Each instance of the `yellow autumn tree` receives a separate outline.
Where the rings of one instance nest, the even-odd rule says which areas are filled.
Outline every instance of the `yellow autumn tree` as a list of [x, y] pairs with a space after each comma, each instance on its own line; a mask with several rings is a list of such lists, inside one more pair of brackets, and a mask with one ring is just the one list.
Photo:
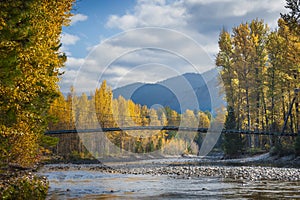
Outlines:
[[24, 166], [28, 166], [32, 164], [36, 161], [38, 153], [39, 140], [45, 129], [47, 112], [49, 107], [49, 104], [58, 93], [57, 81], [58, 83], [59, 70], [64, 64], [66, 57], [59, 51], [60, 43], [60, 36], [63, 25], [67, 25], [73, 0], [50, 1], [46, 0], [9, 0], [0, 2], [0, 111], [0, 150], [0, 162], [3, 166], [12, 163]]
[[110, 87], [108, 87], [106, 81], [104, 80], [101, 85], [99, 89], [96, 89], [94, 97], [95, 99], [95, 110], [99, 123], [102, 128], [110, 127], [115, 123], [113, 118], [112, 103], [112, 91]]
[[72, 118], [70, 110], [67, 102], [62, 94], [60, 94], [58, 98], [57, 98], [51, 103], [49, 111], [49, 114], [52, 119], [49, 121], [48, 128], [50, 130], [56, 130], [71, 129], [71, 127], [69, 126], [71, 118]]

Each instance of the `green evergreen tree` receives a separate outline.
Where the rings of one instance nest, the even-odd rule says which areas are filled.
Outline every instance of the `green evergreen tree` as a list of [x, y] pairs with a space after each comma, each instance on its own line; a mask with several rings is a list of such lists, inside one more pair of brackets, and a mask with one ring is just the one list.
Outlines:
[[[231, 157], [235, 157], [239, 155], [243, 152], [243, 141], [240, 134], [224, 134], [223, 139], [223, 149], [226, 156]], [[230, 106], [228, 106], [228, 113], [226, 117], [225, 124], [225, 129], [227, 130], [231, 130], [236, 129], [236, 122], [235, 118], [234, 109]]]

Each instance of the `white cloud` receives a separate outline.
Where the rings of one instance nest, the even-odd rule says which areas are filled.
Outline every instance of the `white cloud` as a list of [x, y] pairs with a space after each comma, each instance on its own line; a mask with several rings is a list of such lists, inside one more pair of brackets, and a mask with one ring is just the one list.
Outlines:
[[75, 91], [77, 94], [81, 94], [82, 92], [86, 92], [88, 93], [93, 91], [94, 90], [90, 90], [90, 85], [96, 85], [97, 83], [93, 80], [89, 79], [88, 76], [78, 76], [78, 71], [76, 70], [70, 70], [66, 69], [64, 74], [62, 78], [59, 83], [61, 89], [60, 89], [63, 94], [67, 94], [70, 90], [70, 88], [72, 85], [73, 87], [76, 82], [79, 83], [80, 81], [80, 89], [79, 87], [75, 87]]
[[112, 28], [116, 27], [120, 28], [124, 30], [137, 26], [138, 20], [137, 18], [131, 15], [125, 15], [121, 17], [115, 16], [117, 15], [111, 15], [107, 24], [108, 27]]
[[[181, 73], [174, 66], [170, 66], [159, 63], [148, 63], [144, 64], [138, 65], [129, 69], [128, 68], [124, 68], [124, 66], [116, 66], [109, 69], [113, 76], [109, 80], [110, 85], [114, 88], [122, 87], [123, 86], [128, 84], [129, 83], [139, 82], [146, 83], [154, 83], [156, 82], [165, 80], [165, 79], [180, 75]], [[184, 68], [184, 65], [180, 66]]]
[[[232, 0], [185, 0], [187, 1], [179, 0], [174, 1], [154, 0], [139, 0], [134, 8], [133, 12], [128, 12], [124, 15], [119, 16], [117, 15], [111, 15], [106, 25], [110, 28], [118, 28], [122, 30], [126, 30], [131, 28], [155, 26], [156, 27], [161, 27], [174, 28], [177, 30], [196, 30], [203, 22], [207, 22], [207, 26], [217, 24], [231, 24], [233, 25], [237, 19], [240, 24], [244, 19], [267, 18], [266, 22], [273, 23], [273, 21], [277, 21], [277, 15], [279, 18], [279, 13], [285, 11], [284, 4], [285, 6], [285, 0], [238, 0], [240, 1]], [[195, 19], [199, 20], [197, 25], [189, 23]], [[268, 19], [271, 14], [272, 20]], [[218, 18], [219, 22], [213, 21]]]
[[225, 3], [232, 2], [236, 2], [236, 0], [186, 0], [187, 3], [195, 5], [199, 4], [202, 5], [200, 4], [205, 5], [215, 3], [222, 3], [227, 2]]
[[77, 69], [81, 66], [83, 65], [85, 60], [82, 58], [68, 57], [67, 59], [66, 66], [70, 69]]
[[[159, 81], [188, 72], [193, 72], [197, 73], [206, 71], [214, 67], [213, 60], [209, 57], [204, 49], [189, 37], [181, 33], [167, 29], [153, 28], [146, 28], [142, 29], [137, 29], [125, 32], [113, 38], [107, 40], [96, 46], [85, 60], [79, 73], [76, 81], [84, 81], [88, 79], [90, 84], [88, 91], [94, 90], [99, 82], [105, 79], [113, 88], [136, 82], [154, 82]], [[75, 85], [77, 90], [82, 92], [84, 86], [81, 82]], [[88, 83], [84, 83], [86, 88]]]
[[280, 12], [284, 10], [285, 1], [281, 0], [251, 0], [253, 1], [245, 0], [239, 0], [241, 1], [236, 1], [233, 3], [232, 4], [233, 11], [233, 15], [238, 16], [243, 16], [252, 12], [254, 12], [261, 11], [263, 15], [263, 12], [269, 13], [274, 12], [278, 12], [278, 16]]
[[[230, 31], [232, 27], [253, 19], [262, 19], [273, 28], [276, 27], [276, 22], [281, 12], [285, 12], [285, 0], [177, 0], [173, 1], [165, 0], [138, 0], [133, 10], [122, 15], [111, 15], [106, 24], [106, 28], [115, 28], [125, 31], [136, 28], [140, 28], [140, 31], [130, 31], [110, 39], [106, 40], [95, 49], [86, 60], [70, 58], [66, 66], [75, 67], [83, 64], [83, 69], [80, 73], [80, 77], [76, 79], [80, 88], [80, 92], [85, 91], [91, 91], [90, 84], [98, 84], [100, 78], [106, 78], [110, 85], [115, 86], [119, 86], [139, 81], [146, 82], [153, 82], [167, 78], [171, 76], [189, 72], [203, 72], [214, 67], [214, 57], [218, 50], [218, 37], [219, 33], [223, 27]], [[79, 39], [77, 36], [65, 35], [65, 45], [71, 45], [76, 43]], [[86, 20], [85, 16], [78, 15], [77, 18], [72, 19], [74, 22]], [[143, 29], [145, 27], [161, 27], [162, 32], [157, 29], [156, 31]], [[179, 32], [175, 32], [163, 32], [169, 28]], [[70, 76], [70, 80], [75, 78]], [[192, 68], [196, 66], [197, 70]]]
[[284, 11], [285, 0], [238, 0], [240, 1], [232, 0], [186, 0], [184, 4], [191, 9], [202, 7], [202, 11], [209, 11], [206, 13], [210, 13], [209, 18], [220, 17], [224, 18], [231, 17], [240, 17], [248, 15], [251, 15], [251, 13], [255, 13], [261, 16], [265, 16], [269, 13], [276, 12], [278, 16], [280, 12]]
[[71, 17], [71, 21], [70, 25], [73, 25], [77, 23], [78, 22], [82, 21], [86, 21], [88, 18], [89, 17], [83, 14], [76, 14]]
[[139, 27], [150, 26], [168, 27], [168, 28], [180, 26], [184, 25], [188, 16], [185, 8], [180, 2], [176, 2], [169, 4], [162, 0], [158, 1], [158, 0], [149, 1], [139, 0], [137, 4], [134, 9], [134, 13], [128, 13], [122, 16], [113, 15], [109, 17], [109, 19], [106, 25], [111, 28], [119, 28], [123, 30]]
[[[280, 12], [284, 12], [285, 0], [230, 0], [189, 0], [185, 1], [181, 0], [172, 1], [158, 0], [139, 0], [134, 8], [133, 12], [128, 12], [122, 16], [114, 15], [110, 16], [106, 24], [107, 27], [112, 28], [117, 28], [125, 31], [132, 28], [151, 27], [171, 28], [186, 34], [194, 38], [198, 43], [211, 48], [207, 48], [208, 53], [213, 57], [217, 49], [212, 47], [217, 45], [219, 31], [224, 27], [229, 29], [243, 22], [258, 18], [264, 19], [270, 26], [272, 28], [276, 27], [278, 17]], [[143, 36], [136, 36], [131, 42], [150, 39]], [[182, 46], [177, 41], [176, 45]]]
[[80, 39], [78, 36], [66, 33], [63, 33], [61, 36], [61, 41], [63, 45], [75, 45], [77, 41], [81, 40]]

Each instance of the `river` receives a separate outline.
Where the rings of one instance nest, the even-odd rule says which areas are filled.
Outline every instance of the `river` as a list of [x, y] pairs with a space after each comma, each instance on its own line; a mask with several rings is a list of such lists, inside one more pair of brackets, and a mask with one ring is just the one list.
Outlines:
[[152, 175], [109, 173], [101, 171], [90, 170], [85, 167], [78, 167], [78, 165], [69, 165], [68, 170], [55, 169], [47, 170], [50, 168], [46, 166], [40, 171], [40, 175], [46, 176], [50, 182], [50, 186], [47, 199], [51, 200], [62, 199], [172, 199], [176, 198], [181, 199], [275, 199], [300, 199], [300, 181], [279, 181], [263, 180], [259, 181], [239, 180], [234, 180], [229, 178], [213, 177], [200, 177], [178, 178], [166, 175]]

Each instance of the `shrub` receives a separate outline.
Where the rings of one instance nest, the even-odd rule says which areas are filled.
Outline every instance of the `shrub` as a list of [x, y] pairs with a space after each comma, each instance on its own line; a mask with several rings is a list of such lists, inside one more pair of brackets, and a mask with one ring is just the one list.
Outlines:
[[286, 156], [293, 155], [294, 151], [294, 150], [293, 146], [280, 143], [281, 142], [279, 142], [275, 144], [275, 146], [270, 149], [270, 155], [274, 156], [275, 155], [276, 155], [280, 157]]
[[294, 144], [294, 147], [295, 155], [300, 156], [300, 136], [299, 134], [296, 138], [296, 140]]
[[1, 183], [0, 192], [2, 196], [1, 198], [4, 200], [24, 200], [28, 199], [35, 200], [46, 199], [47, 194], [49, 185], [48, 181], [45, 180], [40, 177], [33, 175], [27, 175], [29, 174], [18, 177], [11, 177]]

